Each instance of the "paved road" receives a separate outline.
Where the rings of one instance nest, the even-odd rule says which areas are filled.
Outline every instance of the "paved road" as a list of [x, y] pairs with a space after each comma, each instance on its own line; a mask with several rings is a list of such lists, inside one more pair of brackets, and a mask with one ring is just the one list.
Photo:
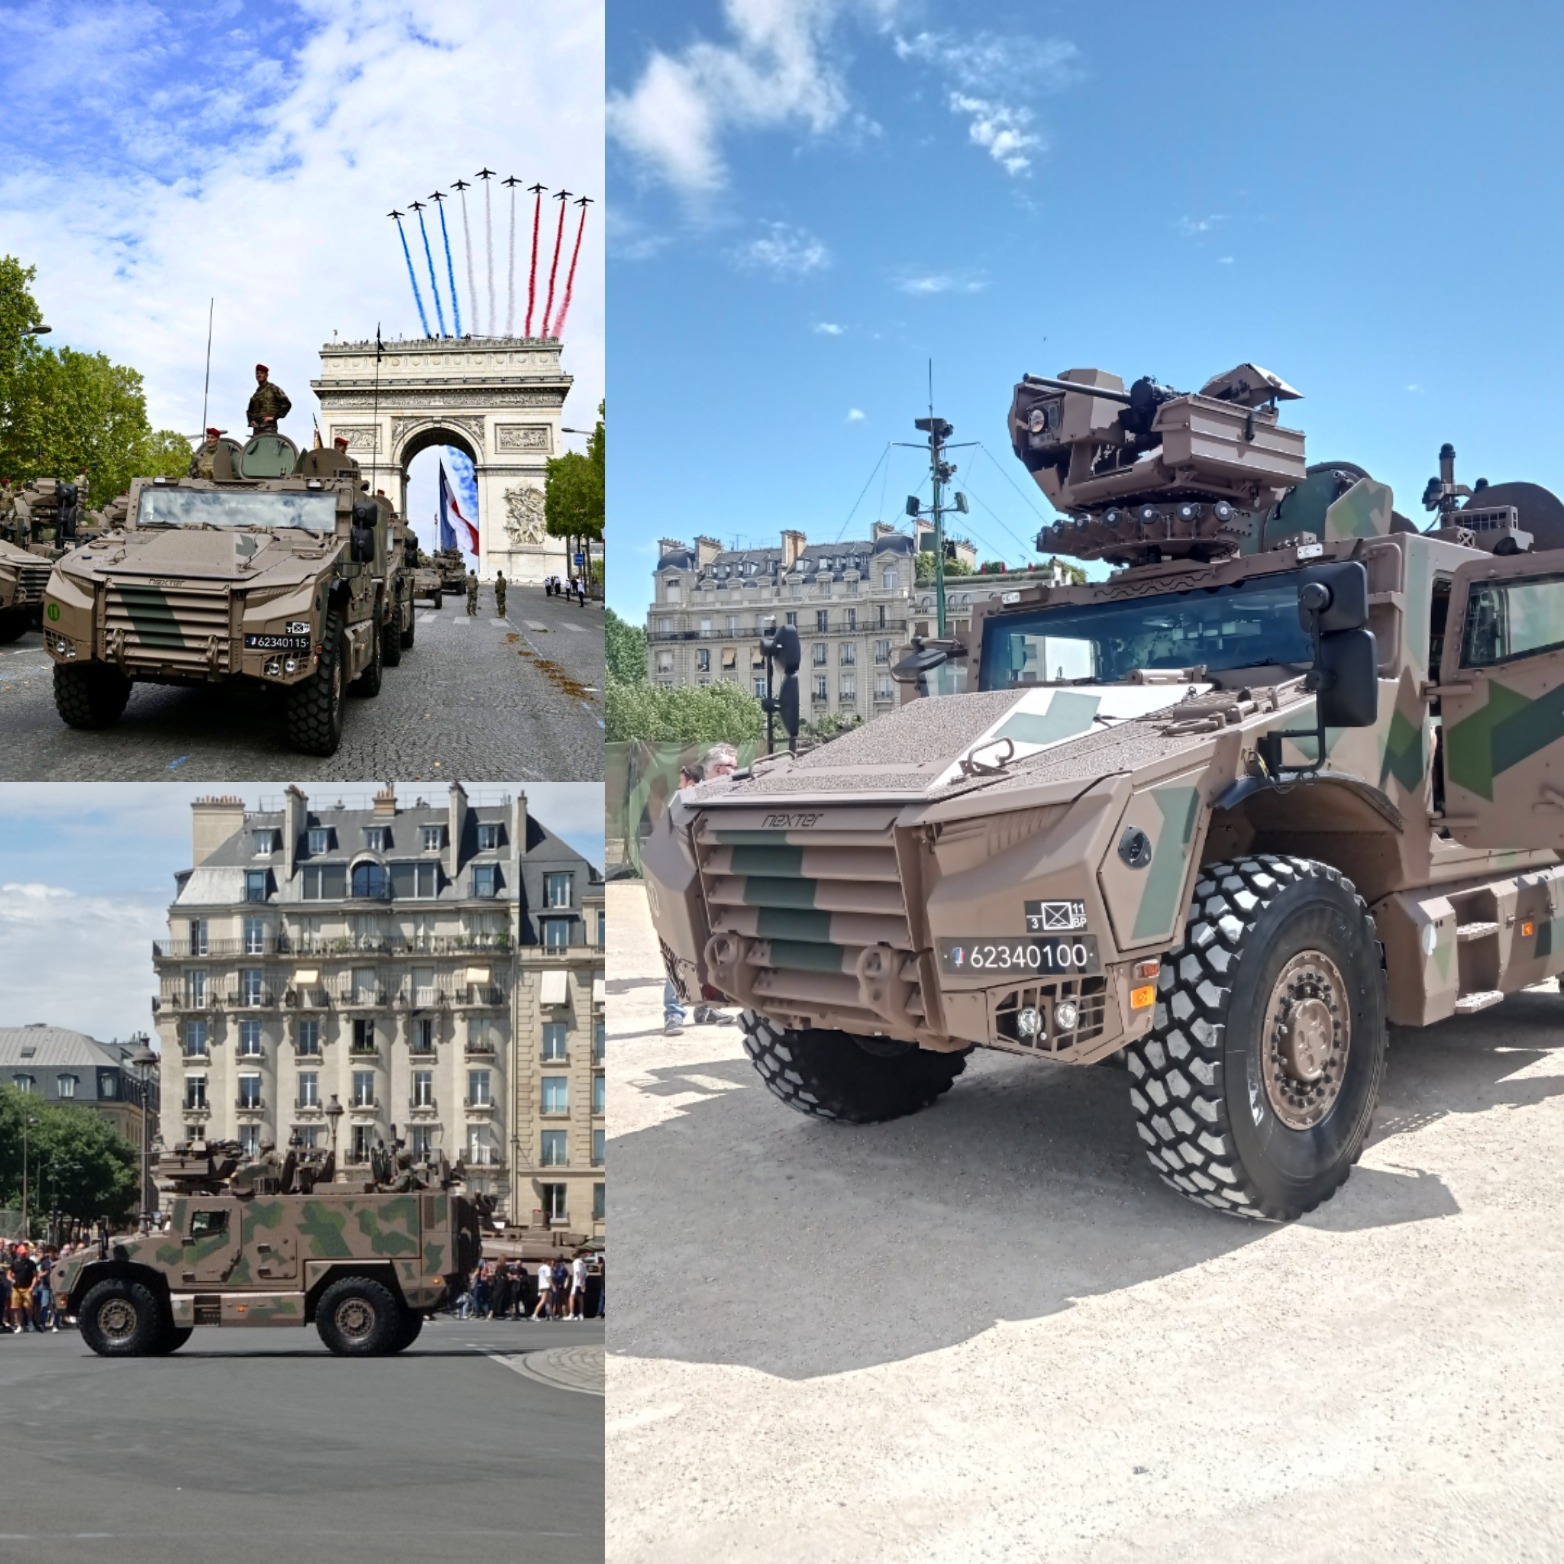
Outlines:
[[1383, 1105], [1362, 1163], [1333, 1202], [1292, 1227], [1250, 1225], [1186, 1204], [1152, 1177], [1133, 1133], [1124, 1074], [978, 1054], [952, 1092], [926, 1114], [861, 1130], [807, 1121], [763, 1091], [730, 1026], [661, 1037], [661, 968], [638, 887], [610, 885], [609, 1060], [616, 1201], [616, 1301], [608, 1364], [610, 1561], [810, 1559], [814, 1564], [1009, 1559], [1120, 1561], [1554, 1560], [1564, 1557], [1564, 996], [1533, 990], [1478, 1018], [1394, 1035]]
[[416, 1346], [397, 1358], [354, 1361], [331, 1357], [311, 1333], [201, 1331], [172, 1359], [103, 1360], [89, 1353], [75, 1334], [0, 1338], [0, 1561], [157, 1564], [180, 1558], [219, 1557], [227, 1564], [272, 1564], [285, 1559], [329, 1559], [341, 1564], [386, 1564], [400, 1560], [525, 1559], [542, 1564], [596, 1564], [603, 1556], [603, 1401], [519, 1372], [506, 1356], [602, 1341], [602, 1326], [442, 1320], [428, 1325]]
[[397, 668], [386, 669], [381, 694], [372, 700], [349, 698], [342, 745], [326, 760], [297, 755], [286, 745], [280, 696], [244, 686], [210, 690], [138, 685], [119, 725], [105, 732], [75, 732], [60, 722], [52, 700], [52, 665], [36, 632], [0, 652], [0, 780], [355, 780], [395, 775], [410, 780], [600, 780], [603, 766], [603, 614], [601, 606], [545, 597], [539, 588], [511, 590], [504, 620], [495, 617], [491, 588], [484, 587], [478, 617], [468, 618], [464, 598], [447, 597], [441, 611], [419, 604], [415, 644]]

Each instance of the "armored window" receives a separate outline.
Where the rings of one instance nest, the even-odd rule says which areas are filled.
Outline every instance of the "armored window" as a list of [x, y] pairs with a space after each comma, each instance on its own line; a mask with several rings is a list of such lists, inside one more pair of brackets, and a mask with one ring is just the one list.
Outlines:
[[566, 872], [546, 874], [544, 878], [545, 906], [549, 908], [570, 908], [573, 900], [573, 874]]
[[307, 1057], [318, 1057], [321, 1051], [320, 1044], [320, 1022], [316, 1020], [301, 1020], [296, 1023], [295, 1043], [297, 1055]]
[[307, 831], [307, 845], [310, 855], [322, 854], [330, 850], [332, 843], [332, 831], [330, 827], [313, 827]]
[[238, 1056], [243, 1057], [260, 1057], [262, 1050], [261, 1022], [256, 1021], [242, 1021], [239, 1026]]
[[592, 1166], [602, 1167], [605, 1159], [605, 1144], [606, 1132], [602, 1129], [593, 1129], [592, 1134]]
[[600, 1222], [605, 1220], [605, 1184], [596, 1182], [593, 1187], [593, 1219]]
[[298, 1077], [298, 1090], [297, 1105], [302, 1108], [319, 1106], [319, 1080], [318, 1073], [310, 1071], [300, 1073]]
[[257, 1074], [242, 1074], [237, 1077], [238, 1093], [238, 1107], [245, 1109], [258, 1109], [261, 1105], [261, 1077]]
[[541, 1058], [546, 1062], [565, 1062], [568, 1057], [568, 1027], [561, 1023], [546, 1023], [542, 1029], [542, 1047]]
[[541, 1149], [540, 1164], [545, 1167], [568, 1166], [568, 1132], [561, 1130], [543, 1130], [541, 1134]]
[[207, 1106], [206, 1077], [199, 1075], [188, 1075], [185, 1079], [184, 1105], [186, 1110], [203, 1109]]
[[545, 1114], [569, 1114], [569, 1077], [559, 1076], [542, 1077], [541, 1111]]
[[542, 1214], [545, 1221], [549, 1223], [565, 1223], [568, 1219], [567, 1196], [567, 1186], [562, 1183], [543, 1183], [539, 1187]]
[[303, 898], [307, 900], [340, 900], [346, 895], [346, 870], [344, 865], [327, 865], [305, 866], [303, 873]]
[[229, 1210], [223, 1208], [215, 1209], [198, 1209], [192, 1212], [190, 1220], [189, 1235], [193, 1239], [226, 1234], [228, 1228]]
[[73, 1074], [61, 1074], [56, 1077], [56, 1097], [62, 1099], [71, 1099], [77, 1097], [78, 1077]]
[[434, 1102], [433, 1087], [433, 1072], [429, 1070], [417, 1070], [412, 1073], [412, 1106], [416, 1108], [431, 1108]]
[[201, 1020], [193, 1020], [185, 1023], [183, 1034], [183, 1053], [185, 1058], [198, 1058], [206, 1056], [208, 1049], [207, 1021]]
[[371, 1107], [375, 1105], [375, 1073], [370, 1070], [354, 1070], [352, 1074], [352, 1105], [356, 1107]]
[[364, 862], [354, 866], [352, 873], [352, 896], [356, 899], [387, 899], [389, 892], [389, 880], [385, 867], [377, 863]]
[[606, 1077], [601, 1073], [595, 1073], [592, 1079], [592, 1111], [594, 1115], [602, 1116], [606, 1110]]
[[245, 901], [252, 903], [263, 903], [268, 900], [270, 888], [270, 871], [266, 869], [245, 870]]
[[367, 850], [381, 852], [388, 851], [391, 846], [391, 829], [381, 824], [364, 827], [364, 841]]
[[443, 827], [437, 824], [422, 826], [422, 845], [425, 850], [439, 850], [443, 845]]
[[547, 949], [566, 949], [570, 942], [570, 929], [572, 920], [559, 918], [547, 918], [542, 920], [543, 945]]
[[488, 1069], [474, 1069], [468, 1071], [468, 1091], [467, 1106], [472, 1107], [487, 1107], [493, 1103], [490, 1095], [491, 1073]]
[[474, 865], [472, 880], [472, 893], [475, 898], [493, 899], [498, 893], [500, 881], [499, 866], [491, 865]]
[[1462, 644], [1461, 667], [1486, 667], [1564, 647], [1564, 579], [1472, 583]]

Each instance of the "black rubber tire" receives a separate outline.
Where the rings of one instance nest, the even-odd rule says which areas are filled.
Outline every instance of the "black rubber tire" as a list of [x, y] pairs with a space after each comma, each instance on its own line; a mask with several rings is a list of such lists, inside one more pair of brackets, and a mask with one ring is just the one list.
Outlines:
[[400, 1350], [397, 1345], [404, 1327], [405, 1307], [384, 1284], [372, 1278], [349, 1277], [331, 1284], [321, 1296], [316, 1306], [316, 1327], [322, 1341], [333, 1354], [351, 1356], [379, 1356]]
[[0, 611], [0, 644], [9, 644], [17, 640], [33, 626], [36, 609], [27, 607]]
[[73, 728], [91, 730], [107, 728], [115, 724], [124, 712], [132, 687], [132, 681], [117, 669], [101, 663], [57, 664], [53, 671], [53, 690], [57, 712], [65, 723]]
[[[1350, 881], [1326, 864], [1303, 858], [1259, 855], [1207, 866], [1200, 875], [1183, 945], [1162, 960], [1154, 1030], [1127, 1050], [1136, 1129], [1159, 1176], [1179, 1193], [1220, 1210], [1257, 1219], [1288, 1222], [1318, 1207], [1346, 1181], [1364, 1146], [1382, 1085], [1387, 1048], [1382, 952], [1373, 920]], [[1261, 1077], [1265, 1008], [1278, 974], [1292, 957], [1305, 950], [1322, 951], [1341, 972], [1352, 1029], [1339, 1095], [1322, 1120], [1306, 1129], [1289, 1128], [1275, 1113]]]
[[418, 1338], [424, 1325], [424, 1315], [408, 1309], [404, 1314], [402, 1329], [392, 1349], [393, 1352], [402, 1352], [412, 1345]]
[[438, 590], [434, 593], [433, 602], [433, 607], [436, 612], [440, 611], [443, 605], [443, 592]]
[[[121, 1277], [111, 1277], [94, 1285], [83, 1300], [78, 1312], [78, 1324], [83, 1341], [96, 1353], [103, 1356], [142, 1356], [155, 1354], [168, 1326], [164, 1303], [154, 1290], [145, 1283]], [[109, 1333], [100, 1322], [102, 1314], [113, 1305], [117, 1313], [121, 1304], [128, 1310], [128, 1324]]]
[[187, 1343], [193, 1333], [193, 1327], [177, 1327], [165, 1316], [164, 1329], [155, 1346], [150, 1350], [155, 1355], [169, 1355], [177, 1351]]
[[390, 620], [382, 626], [381, 641], [381, 661], [384, 667], [394, 667], [400, 664], [403, 647], [406, 643], [401, 624], [403, 606], [399, 601]]
[[382, 686], [387, 642], [397, 640], [398, 632], [394, 623], [388, 624], [382, 621], [370, 639], [372, 655], [370, 660], [358, 677], [348, 687], [348, 693], [360, 698], [373, 698], [379, 694]]
[[336, 752], [342, 736], [344, 710], [342, 626], [339, 611], [328, 611], [324, 632], [324, 648], [315, 672], [306, 680], [290, 688], [287, 695], [286, 724], [289, 742], [298, 753], [328, 757]]
[[399, 651], [412, 648], [415, 642], [417, 614], [417, 603], [409, 600], [406, 627], [401, 631], [399, 641]]
[[814, 1118], [865, 1125], [904, 1117], [927, 1107], [950, 1088], [965, 1067], [968, 1050], [958, 1053], [939, 1053], [828, 1030], [789, 1031], [753, 1012], [743, 1011], [739, 1018], [745, 1050], [770, 1091], [793, 1109]]

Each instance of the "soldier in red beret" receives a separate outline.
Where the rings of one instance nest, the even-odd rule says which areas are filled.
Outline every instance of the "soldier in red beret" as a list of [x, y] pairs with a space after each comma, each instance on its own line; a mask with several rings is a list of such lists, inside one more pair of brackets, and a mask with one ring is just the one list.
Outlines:
[[290, 412], [292, 403], [282, 388], [269, 381], [269, 367], [259, 363], [255, 366], [257, 387], [248, 404], [247, 419], [253, 433], [276, 433], [278, 420]]

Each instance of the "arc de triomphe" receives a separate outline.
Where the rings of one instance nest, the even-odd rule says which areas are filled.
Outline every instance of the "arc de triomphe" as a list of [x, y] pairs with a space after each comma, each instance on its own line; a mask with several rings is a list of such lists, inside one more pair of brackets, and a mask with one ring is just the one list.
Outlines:
[[367, 477], [373, 464], [379, 471], [378, 483], [407, 515], [407, 472], [413, 457], [432, 445], [449, 445], [461, 450], [473, 460], [478, 491], [479, 574], [489, 580], [500, 570], [511, 580], [536, 583], [549, 574], [569, 574], [566, 540], [547, 537], [544, 528], [545, 462], [559, 452], [562, 409], [573, 379], [560, 368], [561, 343], [553, 339], [462, 337], [383, 342], [376, 396], [375, 342], [323, 344], [321, 377], [311, 382], [322, 407], [322, 437], [328, 445], [340, 434]]

